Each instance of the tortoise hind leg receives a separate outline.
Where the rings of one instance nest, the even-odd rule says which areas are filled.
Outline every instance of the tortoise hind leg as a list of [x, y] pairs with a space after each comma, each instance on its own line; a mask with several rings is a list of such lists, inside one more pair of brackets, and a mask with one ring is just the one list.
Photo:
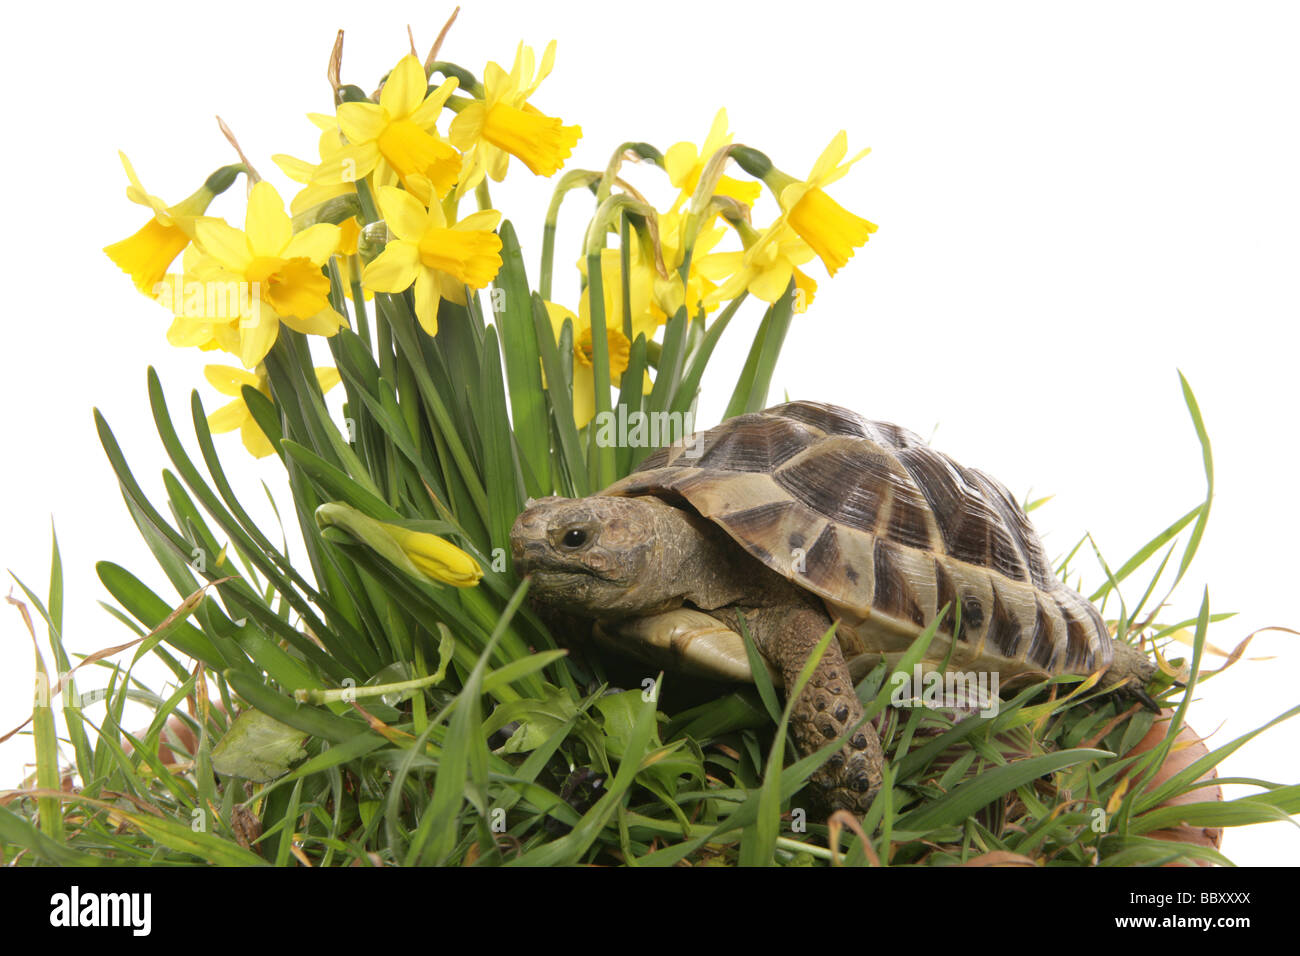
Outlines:
[[[806, 755], [832, 743], [861, 722], [864, 714], [839, 643], [832, 640], [791, 711], [791, 728], [800, 751]], [[745, 621], [760, 653], [781, 672], [786, 689], [793, 688], [803, 667], [832, 622], [822, 609], [806, 605], [744, 609]], [[859, 815], [866, 812], [881, 785], [884, 760], [877, 732], [871, 725], [863, 723], [834, 755], [810, 779], [832, 809], [845, 809]]]

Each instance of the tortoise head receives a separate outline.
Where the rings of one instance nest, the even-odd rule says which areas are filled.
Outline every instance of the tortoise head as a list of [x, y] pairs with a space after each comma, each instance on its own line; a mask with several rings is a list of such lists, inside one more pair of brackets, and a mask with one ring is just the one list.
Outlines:
[[675, 606], [684, 588], [674, 580], [675, 565], [672, 561], [681, 513], [653, 498], [626, 498], [600, 495], [579, 499], [552, 497], [533, 500], [515, 522], [510, 535], [513, 560], [518, 574], [531, 576], [530, 594], [543, 602], [585, 617], [618, 618]]

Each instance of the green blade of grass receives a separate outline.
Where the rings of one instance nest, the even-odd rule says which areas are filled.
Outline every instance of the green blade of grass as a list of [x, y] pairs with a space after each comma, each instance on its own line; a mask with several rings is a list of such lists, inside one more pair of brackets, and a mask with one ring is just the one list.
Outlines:
[[960, 785], [943, 798], [903, 816], [896, 824], [896, 830], [922, 833], [945, 826], [958, 824], [1001, 796], [1039, 777], [1088, 761], [1115, 756], [1108, 751], [1086, 748], [1077, 748], [1011, 762], [985, 771], [972, 780]]
[[[522, 252], [513, 225], [508, 220], [502, 222], [500, 228], [502, 266], [495, 281], [496, 288], [504, 294], [503, 309], [496, 315], [505, 360], [514, 433], [528, 472], [535, 476], [536, 485], [527, 489], [529, 496], [542, 496], [552, 487], [546, 401], [543, 390], [538, 335]], [[485, 347], [485, 354], [491, 351], [496, 362], [494, 350]], [[499, 363], [495, 375], [500, 376]]]
[[476, 662], [457, 699], [460, 705], [455, 708], [440, 761], [432, 798], [425, 812], [432, 824], [412, 842], [408, 852], [408, 863], [425, 860], [441, 864], [451, 854], [456, 842], [457, 825], [464, 800], [466, 781], [474, 782], [482, 792], [486, 791], [486, 744], [478, 733], [482, 685], [492, 653], [504, 635], [509, 621], [527, 593], [527, 581], [519, 586]]

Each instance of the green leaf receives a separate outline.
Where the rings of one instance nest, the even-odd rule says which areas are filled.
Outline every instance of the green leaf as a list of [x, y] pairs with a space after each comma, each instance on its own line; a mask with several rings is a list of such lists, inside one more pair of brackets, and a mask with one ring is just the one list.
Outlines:
[[784, 294], [766, 312], [728, 406], [724, 418], [730, 418], [742, 413], [759, 411], [766, 407], [772, 377], [793, 313], [794, 283], [792, 279]]
[[[526, 472], [535, 476], [537, 485], [528, 489], [529, 495], [540, 496], [552, 487], [546, 398], [543, 393], [538, 333], [533, 316], [533, 306], [522, 253], [512, 224], [507, 220], [500, 225], [502, 267], [495, 281], [496, 288], [504, 294], [503, 308], [497, 315], [509, 386], [512, 420], [521, 455], [526, 463]], [[485, 348], [485, 352], [491, 352], [495, 361], [495, 349]]]
[[1207, 488], [1205, 500], [1200, 509], [1175, 579], [1175, 584], [1182, 578], [1194, 557], [1197, 550], [1207, 522], [1214, 493], [1213, 461], [1209, 439], [1198, 405], [1189, 383], [1180, 371], [1179, 377], [1184, 397], [1201, 447]]
[[681, 414], [686, 412], [694, 402], [704, 372], [720, 338], [736, 312], [748, 295], [743, 291], [739, 296], [730, 302], [709, 327], [691, 360], [686, 372], [674, 394], [671, 411]]
[[[574, 494], [583, 498], [590, 493], [587, 478], [587, 464], [574, 422], [571, 389], [571, 377], [565, 377], [559, 347], [553, 335], [549, 318], [543, 299], [535, 293], [532, 299], [532, 314], [536, 338], [539, 345], [547, 383], [546, 396], [551, 408], [553, 422], [564, 461], [565, 469], [574, 485]], [[571, 334], [571, 324], [565, 323]]]
[[[480, 377], [481, 388], [478, 404], [478, 428], [483, 447], [484, 481], [489, 498], [489, 531], [491, 548], [509, 556], [510, 551], [509, 533], [515, 517], [522, 509], [521, 486], [506, 408], [496, 330], [489, 327], [485, 336]], [[546, 455], [549, 459], [549, 432], [543, 406], [540, 427]], [[527, 445], [517, 423], [515, 436], [521, 450]], [[538, 382], [537, 400], [539, 404], [545, 402]], [[539, 367], [535, 357], [533, 367]], [[548, 468], [546, 482], [550, 481]]]
[[270, 781], [288, 772], [291, 764], [308, 755], [302, 745], [308, 736], [298, 729], [288, 726], [257, 710], [248, 710], [238, 715], [211, 754], [212, 766], [220, 773], [260, 782]]

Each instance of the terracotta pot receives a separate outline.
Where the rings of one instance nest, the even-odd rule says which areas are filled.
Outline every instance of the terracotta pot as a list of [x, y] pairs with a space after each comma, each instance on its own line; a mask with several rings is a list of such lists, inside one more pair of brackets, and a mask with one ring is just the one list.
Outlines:
[[[1153, 790], [1210, 752], [1196, 732], [1184, 723], [1175, 738], [1175, 747], [1167, 757], [1159, 773], [1143, 788], [1145, 792]], [[1217, 849], [1222, 845], [1223, 829], [1184, 825], [1153, 831], [1146, 835], [1152, 838]], [[1167, 738], [1173, 711], [1165, 709], [1147, 734], [1129, 751], [1129, 755], [1137, 755], [1153, 749]], [[1161, 806], [1166, 807], [1205, 802], [1223, 799], [1221, 788], [1215, 785], [1198, 788], [1165, 801]], [[1217, 779], [1217, 771], [1212, 768], [1198, 780]], [[1179, 866], [1188, 864], [1177, 863], [1168, 865]], [[1211, 865], [1202, 861], [1199, 865]]]

